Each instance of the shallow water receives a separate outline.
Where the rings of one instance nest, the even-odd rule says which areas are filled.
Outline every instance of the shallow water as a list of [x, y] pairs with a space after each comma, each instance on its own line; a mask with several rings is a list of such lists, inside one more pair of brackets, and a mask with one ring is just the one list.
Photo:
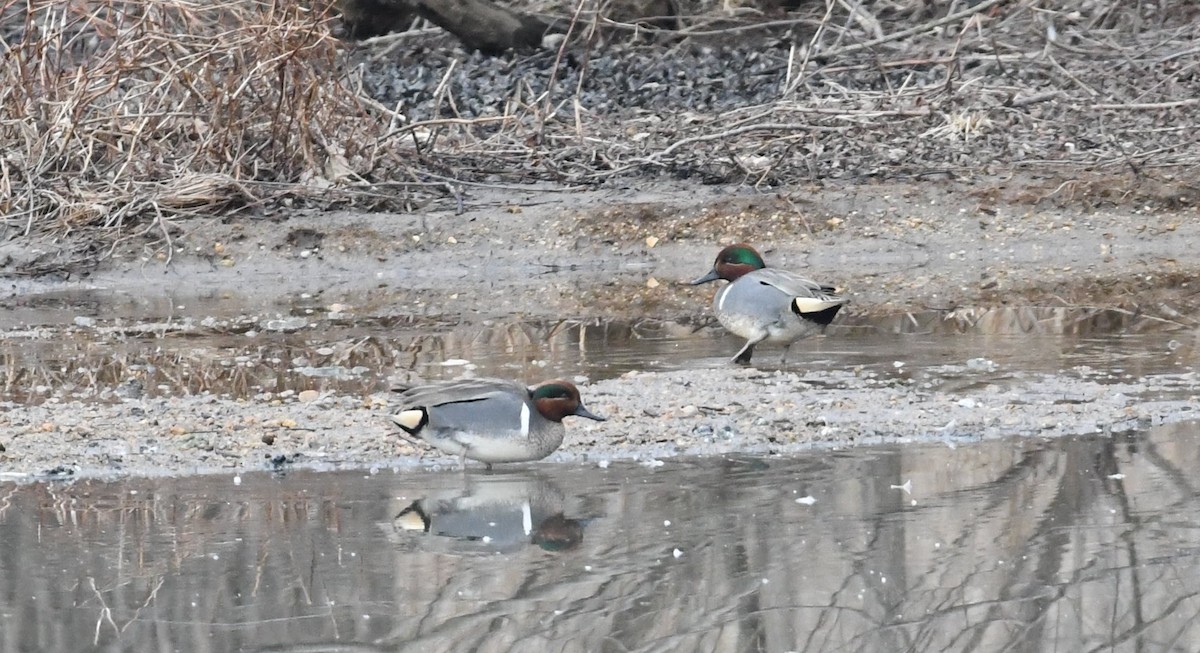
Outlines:
[[1200, 464], [1200, 425], [1185, 423], [1115, 438], [993, 441], [955, 448], [939, 445], [873, 447], [776, 459], [738, 458], [673, 461], [657, 468], [628, 464], [515, 466], [497, 473], [313, 472], [18, 485], [0, 484], [0, 648], [10, 651], [97, 650], [510, 651], [1195, 651], [1200, 638], [1200, 495], [1194, 471]]
[[[630, 371], [723, 367], [742, 343], [717, 327], [688, 320], [631, 319], [475, 319], [463, 322], [444, 316], [397, 315], [367, 306], [362, 314], [339, 314], [317, 299], [299, 299], [271, 310], [220, 295], [182, 299], [92, 291], [37, 295], [21, 299], [0, 315], [0, 399], [37, 403], [49, 398], [113, 400], [114, 396], [212, 394], [241, 398], [314, 390], [366, 394], [417, 378], [430, 380], [471, 374], [537, 380], [555, 377], [613, 378]], [[1076, 367], [1111, 378], [1195, 370], [1200, 333], [1184, 325], [1116, 310], [1054, 307], [1022, 307], [985, 310], [933, 311], [841, 320], [825, 336], [797, 343], [781, 364], [782, 347], [759, 346], [754, 365], [767, 369], [841, 369], [860, 366], [886, 374], [941, 375], [941, 367], [972, 360], [1003, 375], [1015, 371], [1055, 372]]]

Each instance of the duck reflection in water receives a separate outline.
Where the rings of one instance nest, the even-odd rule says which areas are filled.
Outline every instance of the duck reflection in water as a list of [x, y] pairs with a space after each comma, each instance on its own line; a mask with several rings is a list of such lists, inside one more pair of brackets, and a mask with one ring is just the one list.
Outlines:
[[460, 555], [511, 553], [532, 544], [548, 552], [563, 552], [577, 548], [582, 541], [585, 526], [589, 519], [567, 517], [566, 514], [579, 514], [579, 500], [567, 497], [557, 485], [538, 473], [519, 472], [464, 476], [457, 487], [439, 488], [404, 506], [392, 520], [390, 526], [392, 539], [404, 547]]

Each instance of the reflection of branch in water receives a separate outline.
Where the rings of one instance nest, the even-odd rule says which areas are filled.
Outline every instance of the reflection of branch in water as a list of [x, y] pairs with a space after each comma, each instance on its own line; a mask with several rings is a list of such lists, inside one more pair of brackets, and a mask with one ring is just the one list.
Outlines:
[[4, 494], [0, 499], [0, 518], [5, 517], [9, 509], [12, 505], [12, 499], [18, 492], [20, 486], [14, 486], [10, 491]]
[[1113, 638], [1089, 650], [1089, 653], [1097, 652], [1101, 650], [1110, 650], [1118, 645], [1142, 634], [1150, 627], [1164, 621], [1169, 618], [1181, 622], [1180, 630], [1170, 645], [1164, 646], [1161, 650], [1175, 650], [1174, 642], [1179, 640], [1187, 630], [1187, 628], [1200, 613], [1200, 609], [1196, 610], [1190, 618], [1180, 614], [1176, 611], [1182, 603], [1200, 596], [1200, 592], [1195, 592], [1177, 597], [1165, 606], [1157, 616], [1142, 621], [1124, 633], [1113, 633]]
[[[1065, 551], [1071, 545], [1069, 528], [1080, 516], [1083, 504], [1078, 465], [1072, 463], [1082, 455], [1075, 447], [1066, 447], [1055, 456], [1045, 455], [1046, 461], [1057, 462], [1059, 457], [1064, 458], [1055, 470], [1058, 481], [1028, 540], [1030, 547], [1042, 541], [1042, 553], [1028, 558], [1032, 563], [1032, 579], [1040, 582], [1027, 584], [1032, 587], [1057, 588], [1048, 595], [1043, 590], [1033, 597], [1031, 603], [1026, 604], [1026, 618], [1019, 620], [1026, 624], [1020, 637], [1011, 637], [1007, 650], [1023, 641], [1040, 641], [1039, 633], [1051, 611], [1050, 606], [1060, 601], [1077, 581], [1083, 570], [1097, 561], [1093, 560], [1075, 571], [1073, 582], [1059, 585], [1055, 579], [1063, 568], [1063, 560], [1067, 558]], [[1008, 596], [1023, 591], [1020, 585], [1025, 558], [1011, 561], [1014, 573], [1010, 574], [999, 595]], [[973, 629], [969, 646], [980, 646], [985, 635], [986, 628]], [[1000, 607], [996, 606], [988, 610], [988, 621], [997, 618]]]
[[[991, 625], [1013, 621], [1029, 621], [1008, 616], [1005, 609], [1009, 605], [1045, 601], [1045, 594], [1008, 600], [965, 601], [967, 591], [972, 588], [982, 591], [995, 582], [989, 582], [993, 574], [1004, 573], [1006, 589], [997, 588], [995, 595], [1006, 596], [1012, 594], [1011, 588], [1021, 581], [1020, 562], [1008, 567], [982, 566], [976, 542], [994, 540], [997, 522], [1012, 525], [1013, 518], [1022, 514], [1013, 512], [1015, 498], [1035, 492], [1044, 498], [1037, 503], [1052, 507], [1059, 494], [1047, 495], [1036, 490], [1045, 486], [1044, 479], [1049, 474], [1064, 475], [1072, 467], [1042, 448], [1025, 451], [1017, 461], [1005, 467], [1002, 474], [970, 493], [985, 498], [984, 505], [972, 512], [974, 518], [967, 522], [944, 550], [946, 555], [924, 574], [895, 579], [906, 588], [901, 608], [917, 606], [922, 618], [901, 622], [891, 621], [877, 624], [874, 629], [856, 634], [850, 639], [869, 649], [872, 643], [868, 638], [877, 637], [883, 632], [892, 632], [906, 640], [897, 650], [978, 650]], [[1028, 530], [1015, 523], [1016, 531], [1009, 534], [1010, 539]], [[971, 620], [948, 630], [945, 622]], [[1012, 548], [1025, 548], [1029, 545], [1014, 542]], [[972, 614], [981, 611], [980, 615], [972, 620]], [[908, 569], [912, 564], [905, 562], [903, 568]], [[928, 598], [923, 600], [921, 586]], [[1029, 535], [1022, 542], [1035, 539]]]
[[[1149, 583], [1143, 583], [1142, 574], [1154, 568], [1139, 555], [1137, 535], [1143, 532], [1144, 521], [1134, 509], [1125, 484], [1120, 482], [1107, 482], [1102, 485], [1120, 506], [1120, 514], [1130, 527], [1119, 534], [1118, 538], [1123, 541], [1128, 561], [1127, 566], [1109, 568], [1108, 573], [1128, 571], [1133, 588], [1133, 624], [1124, 632], [1112, 631], [1108, 642], [1104, 643], [1102, 647], [1109, 648], [1139, 635], [1168, 617], [1180, 618], [1175, 612], [1179, 604], [1200, 594], [1196, 592], [1178, 597], [1154, 617], [1146, 618], [1146, 599], [1144, 587], [1156, 587], [1162, 578], [1150, 579]], [[1178, 506], [1184, 500], [1196, 498], [1197, 493], [1188, 476], [1164, 456], [1152, 440], [1146, 438], [1138, 450], [1144, 460], [1178, 487], [1181, 500], [1165, 506], [1164, 510]], [[1116, 456], [1118, 443], [1109, 440], [1102, 449], [1095, 468], [1096, 475], [1104, 480], [1121, 469], [1121, 463]], [[1176, 640], [1183, 636], [1190, 619], [1181, 619], [1182, 626], [1176, 636]], [[1114, 621], [1117, 615], [1119, 595], [1114, 594], [1112, 611]], [[1158, 522], [1159, 516], [1155, 515], [1151, 521]], [[1173, 581], [1180, 581], [1177, 574]]]
[[[1141, 441], [1138, 446], [1143, 459], [1159, 471], [1177, 487], [1180, 499], [1163, 508], [1173, 508], [1179, 506], [1183, 501], [1193, 500], [1200, 495], [1200, 490], [1191, 482], [1194, 478], [1164, 456], [1157, 443], [1148, 438]], [[1181, 428], [1179, 425], [1172, 428]]]
[[[1108, 440], [1101, 448], [1092, 471], [1099, 479], [1102, 485], [1118, 503], [1123, 522], [1131, 527], [1118, 534], [1118, 540], [1123, 540], [1130, 569], [1129, 575], [1132, 586], [1132, 607], [1135, 630], [1141, 630], [1144, 624], [1143, 601], [1144, 596], [1139, 571], [1139, 555], [1135, 538], [1140, 531], [1140, 525], [1130, 506], [1130, 502], [1123, 483], [1104, 483], [1105, 479], [1121, 467], [1116, 459], [1114, 441]], [[1116, 620], [1121, 596], [1119, 591], [1114, 591], [1112, 599], [1112, 622]], [[1109, 646], [1117, 633], [1110, 630]]]
[[111, 616], [112, 612], [101, 593], [98, 589], [94, 577], [89, 576], [88, 579], [90, 586], [101, 606], [101, 610], [96, 622], [93, 645], [97, 646], [99, 641], [102, 625], [106, 621], [110, 624], [114, 632], [119, 635], [121, 631], [114, 622]]
[[141, 612], [153, 602], [156, 597], [159, 590], [163, 585], [165, 581], [165, 576], [157, 576], [157, 582], [141, 605], [135, 609], [133, 614], [120, 629], [122, 633], [132, 624], [138, 620]]

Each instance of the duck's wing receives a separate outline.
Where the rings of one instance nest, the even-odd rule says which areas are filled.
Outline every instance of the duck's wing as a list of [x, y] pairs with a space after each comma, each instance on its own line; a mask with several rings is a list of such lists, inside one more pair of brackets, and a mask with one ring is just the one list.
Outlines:
[[822, 284], [788, 271], [771, 268], [765, 268], [746, 275], [747, 279], [775, 288], [793, 298], [813, 299], [825, 302], [846, 303], [846, 299], [841, 297], [835, 287]]
[[414, 431], [428, 423], [436, 431], [524, 431], [528, 429], [531, 410], [527, 388], [519, 383], [482, 379], [472, 379], [411, 388], [401, 394], [402, 412], [418, 411], [423, 415]]
[[399, 395], [398, 402], [402, 407], [437, 406], [451, 403], [480, 401], [498, 394], [512, 394], [519, 397], [528, 395], [528, 389], [519, 383], [495, 379], [462, 379], [452, 381], [416, 386], [404, 389], [398, 389]]

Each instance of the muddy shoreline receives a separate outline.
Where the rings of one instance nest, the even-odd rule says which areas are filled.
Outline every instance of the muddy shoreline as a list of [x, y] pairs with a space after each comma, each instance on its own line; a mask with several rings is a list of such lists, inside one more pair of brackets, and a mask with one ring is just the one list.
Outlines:
[[[970, 391], [947, 389], [899, 374], [887, 379], [875, 373], [763, 371], [737, 368], [630, 374], [584, 386], [588, 406], [610, 418], [602, 424], [575, 419], [562, 448], [540, 464], [607, 464], [612, 461], [634, 461], [656, 466], [672, 458], [736, 454], [777, 455], [807, 450], [887, 443], [943, 442], [948, 446], [1004, 437], [1059, 437], [1092, 434], [1118, 435], [1159, 425], [1198, 419], [1196, 373], [1157, 375], [1121, 382], [1078, 375], [1012, 374], [997, 382], [984, 362], [964, 363], [960, 373], [994, 379]], [[386, 394], [367, 398], [325, 396], [308, 403], [292, 398], [267, 405], [226, 400], [210, 396], [128, 400], [112, 406], [78, 402], [56, 403], [7, 411], [2, 417], [7, 450], [1, 479], [23, 480], [203, 473], [232, 473], [299, 468], [456, 468], [457, 460], [434, 452], [419, 452], [397, 439], [386, 418]]]
[[[704, 187], [557, 193], [473, 193], [462, 216], [448, 208], [419, 215], [299, 215], [288, 219], [185, 224], [169, 264], [132, 245], [84, 280], [19, 280], [9, 284], [10, 301], [19, 308], [63, 290], [97, 288], [136, 300], [165, 295], [168, 323], [204, 324], [228, 298], [258, 308], [252, 320], [290, 319], [299, 303], [362, 320], [411, 320], [434, 332], [449, 325], [513, 317], [706, 319], [709, 291], [679, 284], [706, 270], [719, 244], [744, 239], [761, 244], [769, 262], [845, 286], [854, 301], [844, 320], [897, 313], [1005, 305], [1102, 306], [1159, 316], [1188, 344], [1196, 338], [1195, 252], [1200, 233], [1195, 207], [1136, 202], [1104, 207], [1021, 204], [989, 187], [921, 183], [796, 190], [789, 196]], [[1172, 373], [1112, 379], [1073, 373], [1049, 374], [990, 369], [969, 392], [903, 375], [904, 351], [898, 351], [894, 378], [859, 369], [742, 369], [725, 366], [666, 371], [636, 371], [582, 385], [587, 405], [611, 418], [604, 424], [571, 424], [566, 444], [550, 461], [652, 460], [679, 456], [790, 452], [808, 448], [886, 442], [1114, 433], [1193, 418], [1197, 383], [1187, 361]], [[115, 386], [102, 402], [55, 395], [35, 406], [9, 402], [0, 413], [1, 474], [10, 479], [207, 472], [317, 466], [382, 467], [449, 463], [433, 455], [419, 456], [396, 438], [387, 421], [388, 393], [278, 392], [266, 399], [226, 395], [123, 397]], [[27, 314], [7, 319], [5, 346], [22, 347], [17, 331], [43, 329], [45, 338], [68, 338], [80, 328], [111, 328], [110, 306], [64, 308], [61, 324], [32, 324]], [[961, 373], [975, 374], [966, 358]]]

